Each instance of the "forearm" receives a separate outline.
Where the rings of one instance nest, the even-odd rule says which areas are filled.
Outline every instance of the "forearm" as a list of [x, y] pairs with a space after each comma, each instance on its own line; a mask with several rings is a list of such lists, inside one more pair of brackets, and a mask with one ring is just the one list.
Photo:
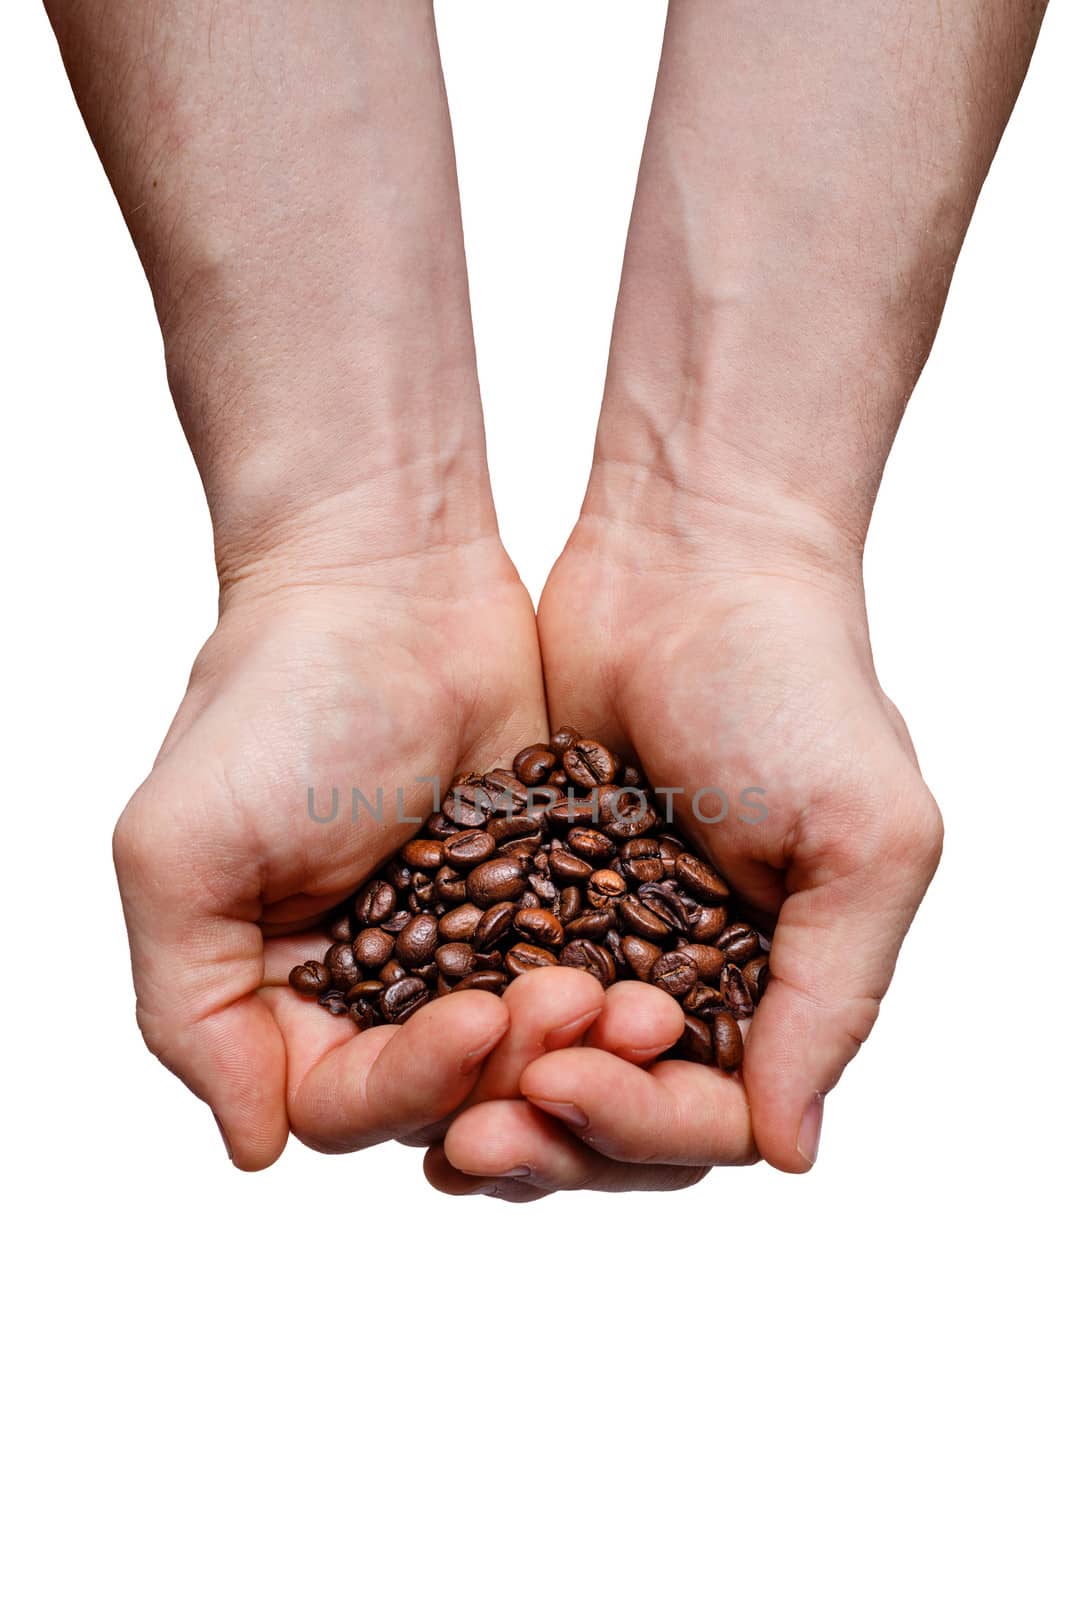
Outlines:
[[[465, 535], [491, 521], [451, 137], [429, 0], [271, 0], [220, 6], [213, 0], [46, 0], [75, 91], [148, 274], [162, 328], [171, 387], [213, 509], [221, 574], [231, 577], [284, 537], [318, 549], [317, 523], [329, 528], [330, 559], [360, 561], [376, 550]], [[360, 530], [342, 549], [335, 546], [338, 520]]]
[[623, 523], [639, 508], [640, 521], [685, 528], [707, 519], [709, 504], [728, 526], [759, 520], [761, 539], [781, 527], [792, 540], [861, 546], [881, 472], [905, 404], [928, 354], [970, 215], [1030, 59], [1044, 0], [673, 0], [631, 226], [587, 515]]

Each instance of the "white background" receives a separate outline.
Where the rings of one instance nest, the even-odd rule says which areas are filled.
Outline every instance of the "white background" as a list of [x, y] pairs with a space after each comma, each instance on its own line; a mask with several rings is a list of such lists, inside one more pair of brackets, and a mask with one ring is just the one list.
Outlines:
[[[1062, 1176], [1064, 1110], [1063, 550], [1065, 13], [1055, 6], [968, 239], [939, 340], [894, 450], [869, 545], [868, 576], [876, 654], [886, 688], [904, 710], [948, 825], [944, 865], [906, 947], [878, 1030], [829, 1102], [819, 1167], [803, 1180], [760, 1169], [722, 1173], [680, 1196], [562, 1196], [528, 1208], [441, 1198], [422, 1183], [418, 1153], [393, 1147], [333, 1161], [294, 1145], [269, 1173], [246, 1178], [227, 1166], [210, 1114], [149, 1058], [138, 1038], [109, 848], [112, 820], [149, 765], [215, 609], [208, 518], [165, 388], [159, 337], [137, 261], [72, 101], [43, 15], [29, 2], [0, 22], [0, 102], [7, 164], [2, 279], [6, 553], [3, 922], [5, 944], [4, 1361], [8, 1532], [0, 1547], [11, 1596], [540, 1595], [717, 1593], [728, 1596], [1061, 1595], [1053, 1516], [1062, 1510]], [[538, 586], [576, 511], [587, 467], [627, 215], [656, 60], [663, 6], [610, 0], [449, 0], [438, 8], [458, 145], [481, 368], [501, 524], [527, 579]]]

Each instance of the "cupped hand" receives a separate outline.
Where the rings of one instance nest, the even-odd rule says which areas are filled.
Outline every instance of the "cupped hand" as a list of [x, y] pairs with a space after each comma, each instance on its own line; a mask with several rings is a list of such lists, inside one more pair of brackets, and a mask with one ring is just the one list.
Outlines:
[[[322, 934], [300, 936], [401, 844], [434, 805], [432, 777], [445, 788], [456, 771], [491, 767], [546, 730], [535, 619], [529, 599], [495, 536], [454, 548], [370, 561], [358, 578], [235, 582], [226, 595], [218, 627], [198, 656], [185, 697], [151, 773], [129, 803], [116, 829], [115, 856], [131, 945], [138, 1019], [149, 1048], [211, 1106], [236, 1165], [261, 1169], [279, 1156], [290, 1130], [319, 1150], [354, 1149], [440, 1122], [469, 1095], [479, 1067], [509, 1023], [505, 1003], [486, 993], [458, 993], [428, 1004], [403, 1027], [379, 1027], [357, 1036], [348, 1018], [335, 1019], [284, 987], [289, 967], [322, 949]], [[375, 806], [382, 790], [382, 821], [351, 801], [356, 788]]]
[[[566, 721], [634, 754], [653, 785], [685, 787], [673, 800], [676, 815], [771, 932], [771, 979], [748, 1033], [743, 1071], [737, 1078], [669, 1057], [683, 1021], [678, 1006], [633, 983], [608, 993], [589, 1033], [569, 1048], [532, 1052], [515, 1080], [527, 1103], [462, 1111], [429, 1166], [439, 1187], [459, 1187], [511, 1168], [528, 1168], [531, 1187], [660, 1187], [649, 1169], [678, 1168], [691, 1178], [712, 1165], [764, 1158], [786, 1172], [808, 1171], [817, 1153], [824, 1099], [870, 1032], [893, 972], [899, 947], [939, 860], [942, 827], [903, 721], [879, 685], [870, 653], [859, 566], [763, 555], [758, 564], [708, 541], [591, 523], [580, 524], [549, 579], [538, 616], [551, 722]], [[649, 1068], [626, 1045], [651, 1021], [667, 1056]], [[513, 1179], [499, 1192], [516, 1198]]]

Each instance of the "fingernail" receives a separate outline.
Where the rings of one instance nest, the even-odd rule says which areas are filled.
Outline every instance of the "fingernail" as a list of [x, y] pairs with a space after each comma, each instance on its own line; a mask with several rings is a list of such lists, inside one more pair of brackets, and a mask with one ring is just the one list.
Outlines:
[[233, 1152], [228, 1137], [221, 1121], [217, 1115], [213, 1112], [214, 1119], [226, 1150], [227, 1156], [232, 1163], [233, 1160]]
[[547, 1051], [558, 1048], [566, 1043], [570, 1043], [575, 1035], [584, 1032], [599, 1016], [603, 1008], [598, 1006], [579, 1017], [551, 1029], [542, 1038], [542, 1048]]
[[492, 1036], [479, 1046], [467, 1052], [462, 1059], [461, 1070], [467, 1072], [476, 1069], [495, 1046], [499, 1043], [507, 1029], [507, 1020]]
[[816, 1093], [806, 1108], [799, 1127], [796, 1144], [797, 1151], [810, 1166], [814, 1164], [818, 1153], [823, 1113], [823, 1095]]
[[575, 1129], [583, 1129], [588, 1127], [589, 1119], [582, 1109], [574, 1103], [564, 1102], [555, 1102], [535, 1099], [531, 1102], [550, 1115], [562, 1121]]
[[531, 1177], [531, 1168], [527, 1165], [520, 1165], [504, 1172], [494, 1175], [497, 1179], [521, 1179]]

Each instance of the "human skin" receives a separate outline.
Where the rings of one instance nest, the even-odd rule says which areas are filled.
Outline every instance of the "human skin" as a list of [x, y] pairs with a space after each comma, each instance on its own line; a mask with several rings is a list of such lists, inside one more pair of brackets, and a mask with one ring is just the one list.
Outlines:
[[[1044, 7], [1028, 0], [673, 0], [628, 241], [595, 457], [582, 514], [540, 600], [539, 631], [552, 721], [566, 720], [634, 753], [653, 782], [695, 789], [715, 783], [736, 803], [720, 825], [688, 825], [733, 883], [774, 926], [770, 982], [748, 1036], [742, 1082], [675, 1061], [648, 1069], [584, 1045], [530, 1057], [515, 1075], [522, 1100], [464, 1110], [426, 1162], [430, 1181], [459, 1194], [504, 1171], [527, 1170], [497, 1187], [509, 1199], [565, 1188], [650, 1186], [649, 1168], [674, 1165], [691, 1181], [712, 1165], [762, 1157], [786, 1172], [807, 1172], [816, 1157], [825, 1097], [872, 1029], [905, 933], [938, 862], [943, 830], [902, 718], [878, 685], [865, 614], [861, 556], [875, 493], [901, 414], [929, 351], [970, 214], [1030, 59]], [[746, 824], [735, 800], [749, 784], [766, 790], [767, 821]]]

